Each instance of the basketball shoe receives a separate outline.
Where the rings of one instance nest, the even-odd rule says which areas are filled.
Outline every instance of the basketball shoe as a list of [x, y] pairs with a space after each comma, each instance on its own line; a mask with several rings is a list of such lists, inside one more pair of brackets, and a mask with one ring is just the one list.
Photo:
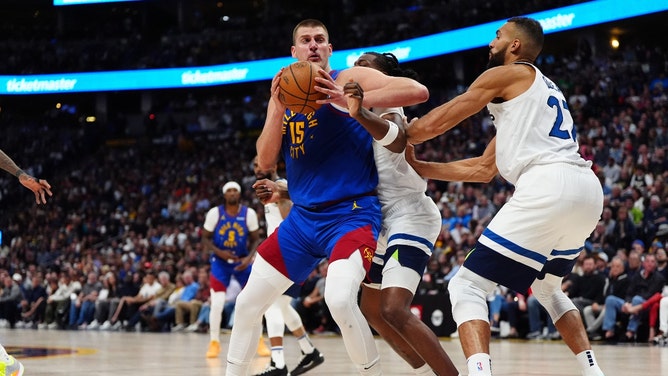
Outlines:
[[304, 354], [302, 351], [302, 356], [298, 364], [289, 374], [293, 376], [302, 374], [316, 367], [324, 362], [324, 357], [318, 350], [314, 348], [313, 352], [309, 354]]
[[263, 337], [261, 336], [258, 344], [257, 351], [257, 355], [261, 357], [267, 357], [271, 356], [271, 351], [269, 347], [266, 344]]
[[13, 356], [9, 355], [5, 360], [0, 361], [0, 376], [22, 376], [24, 372], [24, 366], [17, 360]]
[[210, 341], [210, 343], [206, 354], [206, 358], [217, 358], [221, 350], [219, 341]]
[[290, 374], [287, 369], [287, 365], [286, 367], [285, 364], [283, 368], [277, 368], [275, 365], [274, 361], [272, 360], [266, 369], [260, 373], [253, 375], [254, 376], [290, 376]]

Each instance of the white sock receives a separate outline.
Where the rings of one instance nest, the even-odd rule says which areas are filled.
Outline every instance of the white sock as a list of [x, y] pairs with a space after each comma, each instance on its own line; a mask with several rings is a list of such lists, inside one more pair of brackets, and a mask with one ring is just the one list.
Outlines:
[[491, 358], [489, 354], [483, 353], [474, 354], [467, 359], [467, 365], [469, 376], [491, 376]]
[[301, 349], [304, 354], [309, 354], [313, 352], [314, 351], [314, 347], [311, 342], [307, 334], [304, 334], [304, 335], [298, 338], [297, 341]]
[[604, 376], [603, 372], [599, 367], [596, 360], [593, 350], [586, 350], [576, 355], [576, 358], [582, 370], [582, 376]]
[[413, 369], [413, 374], [416, 375], [433, 375], [435, 374], [430, 367], [426, 362], [423, 366], [416, 368]]
[[275, 367], [280, 369], [285, 367], [285, 362], [284, 355], [283, 346], [272, 346], [271, 349], [271, 359], [273, 360]]

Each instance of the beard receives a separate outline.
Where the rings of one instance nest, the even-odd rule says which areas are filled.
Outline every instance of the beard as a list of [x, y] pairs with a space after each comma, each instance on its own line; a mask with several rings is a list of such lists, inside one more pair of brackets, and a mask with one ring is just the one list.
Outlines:
[[487, 66], [488, 69], [491, 68], [498, 66], [504, 65], [504, 58], [506, 50], [506, 48], [495, 53], [490, 52], [490, 55], [489, 60]]

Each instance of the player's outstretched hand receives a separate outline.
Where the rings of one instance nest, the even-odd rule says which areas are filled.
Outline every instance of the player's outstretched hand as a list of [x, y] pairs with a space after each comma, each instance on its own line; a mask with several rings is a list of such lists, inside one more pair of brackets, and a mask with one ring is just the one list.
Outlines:
[[276, 202], [278, 202], [281, 196], [279, 190], [277, 183], [269, 179], [260, 179], [254, 183], [252, 187], [255, 191], [256, 195], [262, 204], [266, 204]]
[[314, 77], [318, 85], [315, 86], [315, 90], [322, 93], [327, 94], [327, 99], [317, 100], [316, 103], [321, 104], [333, 103], [343, 107], [347, 106], [346, 105], [346, 99], [344, 93], [343, 87], [336, 83], [329, 73], [322, 69], [318, 69], [319, 76]]
[[358, 83], [351, 80], [351, 81], [345, 84], [344, 89], [344, 94], [347, 100], [347, 106], [351, 117], [356, 118], [358, 115], [361, 108], [364, 95], [363, 89], [361, 87]]
[[35, 193], [36, 204], [46, 204], [46, 195], [52, 196], [51, 187], [47, 181], [43, 179], [39, 179], [27, 174], [23, 173], [19, 176], [19, 180], [21, 184]]

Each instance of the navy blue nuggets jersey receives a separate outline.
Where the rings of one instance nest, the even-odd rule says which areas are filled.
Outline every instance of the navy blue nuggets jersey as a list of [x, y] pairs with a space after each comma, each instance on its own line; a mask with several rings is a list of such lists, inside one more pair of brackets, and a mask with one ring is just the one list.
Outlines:
[[[290, 182], [290, 196], [294, 204], [305, 207], [313, 207], [325, 203], [366, 194], [374, 190], [378, 183], [378, 178], [374, 158], [371, 135], [355, 120], [349, 116], [347, 112], [341, 111], [330, 105], [324, 105], [315, 112], [307, 115], [286, 110], [283, 121], [283, 139], [282, 148], [283, 158], [286, 163], [287, 176]], [[335, 71], [330, 73], [335, 79], [339, 72]]]

